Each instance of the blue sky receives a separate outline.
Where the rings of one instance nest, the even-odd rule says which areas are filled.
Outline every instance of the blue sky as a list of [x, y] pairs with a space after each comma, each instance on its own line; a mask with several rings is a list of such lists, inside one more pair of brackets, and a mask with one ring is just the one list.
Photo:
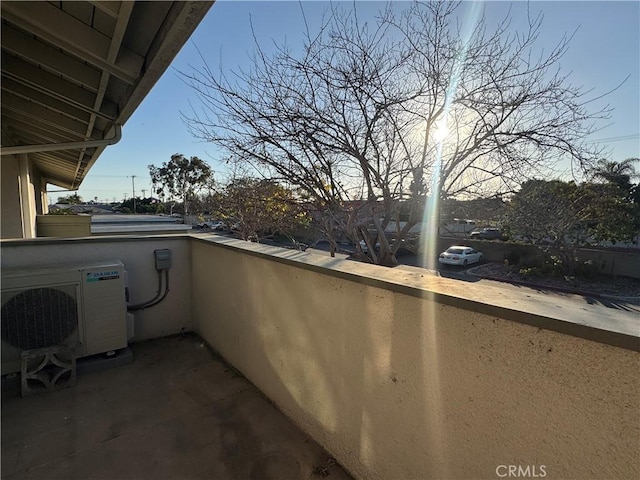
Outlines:
[[[258, 40], [263, 44], [286, 41], [292, 46], [299, 42], [303, 26], [299, 3], [295, 1], [264, 1], [258, 2], [218, 0], [167, 71], [123, 128], [123, 137], [119, 144], [107, 148], [85, 179], [78, 193], [85, 199], [119, 201], [132, 195], [132, 176], [135, 176], [136, 196], [150, 195], [149, 164], [159, 165], [176, 153], [203, 158], [211, 165], [217, 177], [223, 177], [225, 166], [219, 162], [220, 155], [214, 146], [192, 138], [182, 120], [180, 112], [188, 113], [195, 96], [179, 77], [176, 70], [185, 71], [201, 65], [196, 45], [212, 68], [235, 69], [246, 62], [253, 49], [250, 19], [253, 23]], [[553, 2], [534, 1], [528, 5], [532, 13], [542, 12], [544, 16], [540, 46], [550, 48], [560, 40], [564, 34], [576, 32], [568, 52], [560, 63], [563, 70], [572, 72], [572, 82], [593, 89], [593, 98], [608, 92], [629, 76], [625, 84], [596, 105], [607, 103], [615, 109], [610, 120], [601, 124], [602, 128], [591, 140], [602, 140], [609, 151], [608, 159], [618, 160], [640, 155], [640, 2], [586, 1]], [[311, 24], [316, 23], [329, 4], [324, 1], [305, 1], [302, 5]], [[511, 2], [484, 2], [488, 19], [497, 18], [508, 10]], [[356, 1], [360, 17], [375, 13], [385, 3]], [[526, 19], [526, 2], [514, 2], [512, 9], [512, 26]], [[60, 188], [49, 185], [50, 199], [54, 201], [66, 192], [54, 193]]]

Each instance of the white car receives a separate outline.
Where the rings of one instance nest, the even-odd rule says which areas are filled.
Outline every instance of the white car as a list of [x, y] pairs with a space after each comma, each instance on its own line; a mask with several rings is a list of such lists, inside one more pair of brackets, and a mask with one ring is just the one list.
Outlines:
[[220, 230], [224, 230], [224, 223], [221, 221], [206, 221], [198, 223], [194, 226], [201, 229]]
[[483, 258], [483, 254], [470, 247], [464, 246], [454, 246], [456, 245], [450, 247], [444, 252], [439, 255], [439, 263], [443, 264], [467, 266], [469, 264], [480, 262]]

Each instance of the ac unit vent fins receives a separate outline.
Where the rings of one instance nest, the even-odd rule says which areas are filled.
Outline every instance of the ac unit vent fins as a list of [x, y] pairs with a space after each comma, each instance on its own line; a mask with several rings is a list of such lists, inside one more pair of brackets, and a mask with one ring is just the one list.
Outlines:
[[8, 300], [1, 308], [1, 331], [2, 339], [11, 345], [22, 350], [30, 350], [53, 346], [63, 343], [78, 327], [78, 317], [75, 296], [75, 286], [68, 286], [69, 293], [53, 288], [37, 288], [29, 289], [19, 293]]

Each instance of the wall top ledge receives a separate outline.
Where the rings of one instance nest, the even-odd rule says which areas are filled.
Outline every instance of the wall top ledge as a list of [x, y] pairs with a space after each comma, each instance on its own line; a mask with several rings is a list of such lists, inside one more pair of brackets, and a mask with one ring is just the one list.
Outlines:
[[404, 266], [388, 268], [347, 260], [343, 254], [333, 258], [320, 253], [302, 252], [248, 242], [214, 234], [202, 234], [180, 233], [155, 235], [127, 235], [69, 238], [6, 239], [0, 242], [2, 265], [12, 264], [10, 257], [17, 254], [16, 249], [23, 247], [45, 247], [49, 245], [73, 245], [138, 241], [143, 242], [169, 240], [196, 242], [227, 249], [327, 275], [416, 297], [430, 299], [436, 302], [472, 311], [635, 351], [640, 351], [640, 306], [612, 302], [532, 288], [482, 280], [472, 277], [467, 281], [440, 277], [434, 272], [421, 268]]
[[51, 245], [60, 244], [93, 242], [100, 243], [132, 241], [149, 241], [149, 239], [182, 240], [187, 240], [192, 236], [184, 233], [161, 233], [157, 234], [124, 234], [102, 235], [95, 235], [83, 237], [39, 237], [27, 239], [15, 238], [17, 239], [0, 239], [0, 248], [47, 244]]
[[534, 288], [513, 285], [470, 277], [468, 281], [441, 277], [435, 272], [417, 267], [403, 266], [389, 268], [347, 260], [343, 254], [332, 258], [327, 254], [296, 251], [238, 240], [223, 236], [212, 234], [191, 236], [196, 241], [206, 243], [297, 267], [412, 296], [431, 299], [437, 302], [521, 323], [635, 351], [640, 351], [640, 306], [588, 298], [578, 294], [572, 295]]

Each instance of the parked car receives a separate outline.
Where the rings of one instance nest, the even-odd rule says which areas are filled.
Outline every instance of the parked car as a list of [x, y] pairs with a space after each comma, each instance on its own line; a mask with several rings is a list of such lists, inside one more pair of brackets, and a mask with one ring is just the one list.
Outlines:
[[[355, 247], [353, 243], [346, 241], [337, 241], [337, 248], [336, 252], [341, 254], [348, 255], [352, 255], [355, 251]], [[320, 239], [310, 246], [310, 248], [327, 252], [331, 252], [331, 244], [329, 240], [325, 239]]]
[[[365, 241], [360, 239], [359, 244], [363, 253], [368, 254], [369, 252], [368, 247]], [[381, 243], [377, 242], [376, 243], [374, 246], [374, 249], [377, 253], [380, 249], [380, 244]]]
[[473, 230], [470, 234], [470, 238], [475, 239], [482, 239], [491, 240], [495, 239], [502, 240], [504, 236], [500, 229], [496, 228], [487, 227], [485, 228], [477, 229]]
[[220, 221], [205, 221], [196, 224], [196, 228], [215, 230], [222, 230], [226, 227], [225, 226], [224, 222]]
[[450, 247], [444, 252], [439, 255], [439, 263], [443, 264], [467, 266], [469, 264], [480, 262], [483, 258], [483, 254], [470, 247], [464, 246], [457, 246], [455, 245]]

